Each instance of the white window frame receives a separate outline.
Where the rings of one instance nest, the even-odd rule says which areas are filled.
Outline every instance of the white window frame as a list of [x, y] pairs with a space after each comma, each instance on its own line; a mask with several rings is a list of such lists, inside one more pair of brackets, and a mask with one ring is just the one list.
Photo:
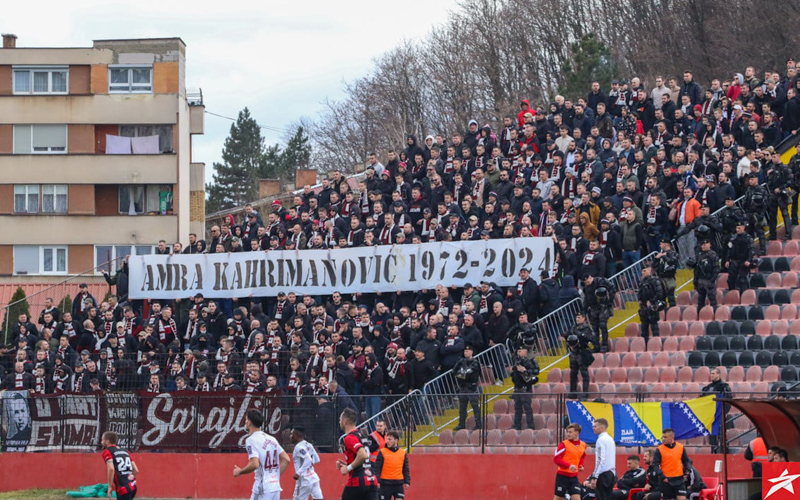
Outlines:
[[[68, 246], [39, 246], [40, 260], [39, 268], [40, 270], [40, 275], [64, 275], [68, 274], [69, 265], [68, 264]], [[54, 270], [48, 271], [44, 271], [44, 253], [49, 250], [53, 252], [52, 259]], [[57, 270], [57, 255], [59, 250], [64, 250], [65, 254], [64, 270], [62, 271]]]
[[[154, 93], [153, 86], [153, 65], [108, 65], [108, 90], [109, 94], [151, 93]], [[115, 85], [119, 87], [122, 84], [113, 84], [111, 75], [113, 70], [127, 70], [128, 74], [128, 78], [127, 89], [117, 88], [111, 88]], [[141, 70], [146, 68], [149, 72], [150, 76], [149, 84], [133, 83], [133, 70]]]
[[[22, 247], [32, 247], [37, 250], [38, 258], [38, 267], [35, 273], [18, 273], [16, 269], [16, 261], [14, 264], [14, 275], [25, 276], [56, 275], [67, 275], [69, 270], [69, 250], [68, 246], [62, 245], [55, 246], [51, 245], [40, 246], [34, 245], [19, 245]], [[44, 255], [46, 251], [51, 251], [52, 255], [54, 270], [48, 271], [44, 271]], [[59, 250], [63, 250], [65, 256], [64, 267], [61, 271], [57, 269], [58, 253]]]
[[[97, 249], [100, 247], [111, 247], [112, 252], [111, 259], [113, 261], [119, 258], [124, 258], [124, 255], [117, 255], [117, 247], [131, 247], [131, 255], [153, 255], [158, 247], [157, 244], [150, 245], [132, 244], [104, 244], [102, 245], [94, 245], [93, 252], [95, 274], [99, 275], [102, 274], [102, 269], [99, 268], [106, 262], [98, 262], [97, 255]], [[148, 253], [137, 254], [137, 247], [149, 247], [151, 251]], [[115, 267], [107, 271], [113, 275], [117, 268]]]
[[[45, 155], [68, 154], [69, 126], [63, 123], [65, 130], [65, 145], [63, 150], [53, 149], [53, 147], [48, 147], [46, 151], [38, 151], [34, 150], [33, 141], [33, 128], [39, 125], [47, 125], [54, 126], [63, 124], [15, 124], [17, 125], [30, 127], [30, 152], [24, 153], [14, 151], [13, 154], [24, 154]], [[17, 126], [13, 126], [13, 144], [16, 145]]]
[[[67, 184], [44, 184], [40, 186], [40, 193], [39, 197], [40, 201], [40, 212], [48, 214], [67, 214], [69, 209], [68, 203], [69, 201], [69, 190]], [[53, 196], [53, 211], [46, 211], [44, 202], [45, 190], [46, 187], [53, 187], [53, 194], [47, 196]], [[58, 205], [57, 200], [59, 196], [66, 196], [66, 203], [64, 211], [58, 211], [57, 208]], [[60, 194], [59, 191], [63, 191]]]
[[[69, 66], [12, 66], [13, 79], [12, 84], [13, 95], [65, 95], [69, 94]], [[43, 72], [48, 72], [48, 91], [38, 92], [34, 90], [34, 80], [33, 73], [40, 73]], [[64, 72], [66, 80], [66, 89], [63, 91], [53, 91], [53, 72]], [[27, 72], [29, 76], [30, 91], [17, 91], [17, 74]]]
[[[14, 214], [35, 214], [40, 213], [41, 199], [41, 190], [39, 185], [35, 184], [14, 184]], [[19, 187], [24, 188], [25, 192], [25, 211], [16, 211], [16, 204], [17, 188]], [[33, 188], [37, 189], [36, 190], [37, 202], [36, 211], [29, 211], [29, 198], [33, 193]]]

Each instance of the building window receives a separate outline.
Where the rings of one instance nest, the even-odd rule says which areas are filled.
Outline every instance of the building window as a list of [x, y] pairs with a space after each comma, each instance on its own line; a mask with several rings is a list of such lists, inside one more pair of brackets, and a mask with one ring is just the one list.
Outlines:
[[14, 213], [39, 213], [39, 185], [14, 185]]
[[152, 66], [109, 66], [109, 93], [134, 93], [138, 92], [145, 93], [152, 93]]
[[67, 274], [68, 266], [68, 251], [67, 247], [61, 246], [38, 246], [20, 245], [14, 247], [14, 274], [25, 275]]
[[156, 245], [140, 245], [136, 246], [126, 245], [103, 245], [95, 247], [95, 273], [99, 274], [104, 271], [112, 273], [119, 268], [119, 263], [116, 259], [123, 259], [129, 255], [149, 255], [154, 253]]
[[67, 152], [67, 125], [14, 125], [14, 154], [62, 154]]
[[67, 67], [32, 67], [28, 68], [13, 68], [13, 82], [14, 94], [68, 94], [68, 89], [69, 71]]
[[68, 207], [68, 185], [42, 185], [42, 213], [67, 213]]
[[168, 153], [173, 151], [173, 125], [121, 125], [119, 128], [119, 135], [123, 137], [144, 137], [157, 135], [159, 138], [159, 151], [162, 153]]
[[133, 215], [148, 213], [160, 214], [165, 215], [173, 210], [173, 200], [172, 185], [123, 185], [119, 187], [119, 212], [124, 214]]

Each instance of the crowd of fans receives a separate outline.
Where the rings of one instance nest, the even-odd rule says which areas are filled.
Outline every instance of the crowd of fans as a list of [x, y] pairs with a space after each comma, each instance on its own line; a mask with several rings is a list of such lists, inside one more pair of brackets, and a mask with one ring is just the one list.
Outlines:
[[[559, 96], [547, 107], [533, 107], [523, 100], [518, 114], [504, 117], [498, 129], [471, 120], [463, 133], [429, 135], [422, 143], [410, 134], [403, 150], [371, 154], [364, 178], [355, 192], [338, 171], [316, 191], [307, 185], [288, 208], [276, 200], [266, 215], [246, 206], [243, 220], [212, 226], [208, 240], [190, 234], [187, 247], [160, 242], [156, 253], [211, 253], [339, 248], [428, 242], [545, 236], [553, 239], [557, 258], [536, 280], [524, 269], [517, 285], [505, 289], [488, 282], [415, 291], [300, 296], [287, 289], [275, 297], [219, 299], [197, 296], [171, 301], [127, 301], [127, 263], [106, 278], [118, 294], [100, 304], [82, 288], [71, 311], [60, 311], [51, 303], [34, 318], [21, 315], [13, 329], [13, 342], [0, 351], [5, 389], [49, 393], [141, 389], [152, 392], [234, 390], [346, 396], [369, 416], [379, 412], [387, 396], [408, 394], [461, 361], [465, 348], [476, 354], [508, 340], [542, 351], [548, 344], [528, 325], [589, 290], [583, 336], [600, 335], [596, 348], [606, 347], [609, 305], [595, 301], [597, 288], [611, 288], [607, 278], [653, 251], [666, 255], [676, 237], [682, 263], [691, 263], [704, 239], [722, 255], [741, 220], [764, 249], [764, 225], [770, 225], [772, 239], [779, 208], [787, 225], [796, 224], [800, 160], [784, 166], [774, 147], [800, 127], [800, 101], [795, 61], [788, 61], [785, 70], [757, 75], [752, 67], [701, 88], [688, 70], [680, 79], [657, 77], [653, 88], [645, 89], [641, 79], [614, 80], [607, 91], [594, 82], [586, 96], [573, 101]], [[744, 194], [746, 213], [733, 202]], [[710, 214], [725, 206], [729, 211], [718, 217]], [[792, 215], [785, 211], [793, 197]]]

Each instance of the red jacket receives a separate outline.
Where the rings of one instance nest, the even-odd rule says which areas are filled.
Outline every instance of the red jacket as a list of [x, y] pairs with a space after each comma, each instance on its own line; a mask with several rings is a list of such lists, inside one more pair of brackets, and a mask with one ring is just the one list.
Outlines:
[[518, 122], [518, 127], [523, 127], [525, 122], [524, 120], [524, 116], [526, 113], [530, 113], [534, 116], [536, 115], [536, 111], [530, 107], [529, 101], [526, 99], [521, 100], [521, 106], [522, 104], [526, 105], [527, 109], [523, 109], [519, 112], [517, 116]]

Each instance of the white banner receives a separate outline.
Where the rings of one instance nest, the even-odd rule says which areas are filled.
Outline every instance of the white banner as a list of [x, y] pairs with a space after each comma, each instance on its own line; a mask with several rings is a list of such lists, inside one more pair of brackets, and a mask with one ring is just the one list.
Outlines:
[[161, 255], [132, 256], [129, 263], [130, 273], [129, 293], [132, 299], [165, 299], [186, 298], [199, 292], [209, 298], [220, 298], [276, 296], [280, 291], [300, 294], [323, 295], [337, 291], [342, 293], [408, 291], [433, 288], [437, 285], [460, 286], [470, 283], [476, 286], [482, 281], [492, 282], [499, 286], [517, 285], [520, 270], [527, 267], [536, 281], [542, 269], [551, 272], [554, 255], [552, 239], [531, 237], [487, 241], [445, 242], [323, 250], [279, 251], [167, 256]]

